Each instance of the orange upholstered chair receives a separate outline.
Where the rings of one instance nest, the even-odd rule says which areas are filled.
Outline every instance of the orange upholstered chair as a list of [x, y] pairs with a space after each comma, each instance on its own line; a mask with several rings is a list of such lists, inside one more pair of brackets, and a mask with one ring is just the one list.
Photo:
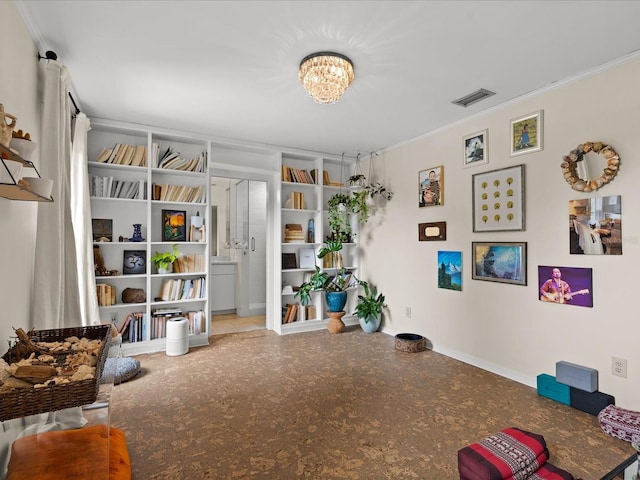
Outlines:
[[[13, 442], [6, 480], [107, 480], [131, 480], [131, 467], [124, 432], [114, 427], [108, 429], [105, 424], [77, 429], [47, 432], [21, 438]], [[109, 476], [105, 476], [107, 461], [109, 466]]]

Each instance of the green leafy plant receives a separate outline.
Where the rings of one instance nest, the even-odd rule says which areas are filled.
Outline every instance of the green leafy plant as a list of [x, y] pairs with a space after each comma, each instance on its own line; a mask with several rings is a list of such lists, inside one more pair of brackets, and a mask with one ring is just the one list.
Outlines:
[[385, 301], [385, 297], [382, 293], [378, 293], [376, 287], [365, 281], [358, 281], [358, 284], [362, 286], [364, 291], [364, 295], [358, 295], [358, 302], [355, 309], [355, 314], [367, 323], [369, 322], [371, 318], [377, 318], [382, 314], [382, 309], [386, 306]]
[[177, 248], [177, 244], [174, 244], [171, 252], [157, 252], [151, 257], [151, 261], [157, 269], [159, 268], [166, 269], [182, 254]]
[[315, 271], [307, 282], [303, 282], [294, 296], [300, 299], [300, 303], [304, 306], [308, 305], [311, 300], [311, 293], [315, 291], [336, 292], [341, 292], [346, 290], [357, 283], [352, 274], [347, 272], [341, 268], [335, 275], [331, 275], [325, 271], [321, 271], [317, 265]]
[[344, 242], [349, 240], [352, 232], [350, 221], [350, 214], [353, 213], [353, 201], [350, 194], [340, 193], [336, 193], [329, 198], [328, 205], [328, 222], [333, 234], [333, 238]]

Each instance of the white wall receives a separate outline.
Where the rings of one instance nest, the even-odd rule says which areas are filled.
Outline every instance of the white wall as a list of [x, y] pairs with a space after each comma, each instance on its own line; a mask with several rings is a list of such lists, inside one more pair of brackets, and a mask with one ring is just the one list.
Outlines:
[[[640, 265], [640, 218], [637, 213], [640, 197], [639, 127], [640, 95], [640, 56], [592, 76], [547, 91], [396, 147], [373, 161], [378, 177], [396, 193], [394, 199], [362, 231], [364, 276], [380, 286], [389, 305], [384, 328], [389, 333], [409, 332], [422, 334], [432, 342], [435, 350], [533, 386], [539, 373], [555, 374], [555, 361], [563, 360], [598, 369], [600, 391], [614, 395], [619, 406], [640, 409], [640, 357], [638, 350], [640, 335], [637, 269]], [[520, 164], [526, 164], [526, 232], [472, 233], [472, 174]], [[575, 198], [622, 195], [623, 256], [569, 255], [568, 201]], [[595, 193], [574, 192], [565, 181], [559, 168], [563, 155], [588, 140], [610, 143], [621, 156], [621, 171], [614, 181]], [[527, 287], [471, 280], [471, 241], [526, 241], [528, 245], [528, 283]], [[537, 265], [593, 268], [593, 309], [539, 302]], [[510, 158], [509, 120], [544, 109], [544, 151]], [[440, 164], [445, 166], [444, 206], [418, 208], [417, 172]], [[463, 251], [463, 292], [437, 288], [437, 252], [441, 250]], [[463, 169], [462, 137], [487, 128], [489, 132], [489, 165]], [[418, 242], [417, 223], [447, 221], [446, 242]], [[611, 376], [611, 356], [628, 359], [628, 379]], [[411, 307], [411, 318], [406, 317], [406, 307]]]
[[[13, 327], [27, 329], [31, 324], [31, 300], [33, 277], [33, 264], [38, 203], [14, 201], [0, 198], [0, 251], [3, 257], [0, 278], [0, 303], [2, 310], [0, 325], [0, 353], [4, 353], [8, 347], [4, 341], [14, 334]], [[40, 138], [40, 113], [41, 93], [38, 88], [38, 77], [39, 73], [36, 47], [15, 7], [13, 2], [0, 2], [0, 28], [4, 41], [0, 43], [0, 62], [2, 73], [0, 84], [0, 102], [4, 105], [5, 111], [17, 117], [16, 129], [21, 129], [30, 133], [33, 141], [38, 142]], [[39, 149], [33, 159], [36, 166], [40, 166], [41, 153]]]

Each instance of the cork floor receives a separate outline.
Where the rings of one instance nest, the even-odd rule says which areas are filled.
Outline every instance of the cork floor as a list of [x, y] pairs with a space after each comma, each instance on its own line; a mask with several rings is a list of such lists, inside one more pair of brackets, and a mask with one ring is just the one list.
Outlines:
[[434, 352], [404, 353], [395, 350], [393, 337], [381, 333], [367, 334], [355, 326], [338, 335], [320, 331], [281, 336], [267, 329], [210, 337], [210, 345], [191, 349], [185, 356], [169, 357], [162, 352], [137, 356], [144, 370], [141, 376], [115, 387], [111, 422], [126, 432], [134, 480], [227, 479], [344, 479], [365, 480], [400, 479], [457, 480], [457, 449], [512, 425], [545, 436], [550, 452], [550, 462], [585, 480], [596, 480], [633, 453], [631, 445], [602, 433], [595, 417], [537, 395], [536, 390]]
[[215, 335], [242, 332], [263, 329], [265, 329], [266, 320], [265, 316], [258, 316], [240, 317], [235, 314], [218, 314], [211, 317], [211, 335]]

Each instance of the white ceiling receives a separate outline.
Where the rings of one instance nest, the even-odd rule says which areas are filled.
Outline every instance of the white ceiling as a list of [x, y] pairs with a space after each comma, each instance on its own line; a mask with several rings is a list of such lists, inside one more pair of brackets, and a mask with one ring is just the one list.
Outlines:
[[[210, 138], [225, 138], [339, 154], [369, 153], [407, 141], [538, 89], [590, 71], [640, 49], [640, 1], [149, 1], [45, 1], [15, 1], [40, 49], [54, 51], [71, 72], [76, 99], [86, 115], [206, 134]], [[299, 61], [311, 52], [333, 50], [352, 58], [355, 68], [355, 81], [337, 105], [315, 105], [296, 78]], [[481, 88], [493, 91], [497, 94], [466, 109], [450, 102]]]

